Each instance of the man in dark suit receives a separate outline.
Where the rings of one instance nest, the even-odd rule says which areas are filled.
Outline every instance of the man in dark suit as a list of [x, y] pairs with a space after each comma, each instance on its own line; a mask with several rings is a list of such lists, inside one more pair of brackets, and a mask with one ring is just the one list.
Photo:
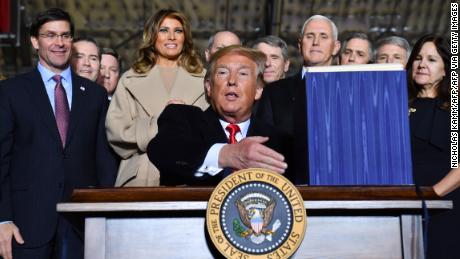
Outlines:
[[198, 108], [190, 106], [172, 104], [167, 106], [158, 121], [159, 132], [150, 142], [147, 151], [150, 160], [159, 168], [161, 185], [170, 185], [184, 184], [193, 185], [215, 185], [225, 176], [235, 170], [253, 167], [266, 168], [282, 174], [287, 168], [284, 155], [290, 140], [273, 127], [251, 116], [252, 105], [255, 100], [259, 99], [262, 91], [264, 64], [266, 58], [264, 54], [256, 50], [234, 45], [221, 49], [212, 56], [205, 85], [211, 105], [204, 113]]
[[266, 86], [261, 99], [258, 105], [257, 116], [267, 122], [278, 127], [288, 133], [293, 135], [296, 140], [293, 147], [294, 159], [294, 166], [296, 183], [303, 184], [308, 182], [308, 160], [307, 145], [306, 96], [304, 75], [306, 71], [306, 67], [315, 66], [328, 66], [332, 64], [334, 57], [340, 49], [340, 42], [337, 40], [338, 34], [337, 28], [333, 22], [326, 17], [319, 15], [314, 15], [305, 21], [298, 42], [299, 50], [303, 57], [303, 68], [295, 75], [272, 83]]
[[104, 89], [96, 84], [75, 74], [69, 67], [69, 60], [74, 29], [69, 13], [57, 8], [52, 8], [39, 14], [31, 26], [31, 43], [37, 51], [39, 59], [38, 67], [31, 72], [0, 82], [0, 255], [5, 259], [36, 258], [83, 258], [83, 243], [81, 238], [70, 225], [65, 218], [56, 212], [56, 203], [68, 200], [74, 188], [93, 186], [113, 186], [115, 180], [117, 168], [114, 158], [110, 152], [106, 137], [104, 124], [107, 106], [107, 95]]

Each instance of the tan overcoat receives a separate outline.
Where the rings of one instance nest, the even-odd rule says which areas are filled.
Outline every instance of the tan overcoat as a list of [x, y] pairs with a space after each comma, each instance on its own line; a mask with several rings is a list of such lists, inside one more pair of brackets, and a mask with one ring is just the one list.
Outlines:
[[122, 160], [121, 161], [115, 186], [159, 186], [159, 170], [149, 161], [146, 151], [149, 141], [157, 134], [157, 119], [170, 99], [180, 99], [191, 105], [206, 109], [208, 105], [205, 99], [203, 80], [205, 71], [199, 74], [190, 74], [184, 68], [179, 67], [173, 87], [169, 94], [163, 84], [158, 67], [154, 66], [147, 74], [136, 74], [132, 69], [124, 73], [120, 80], [113, 96], [108, 110], [106, 122], [107, 136], [110, 144]]

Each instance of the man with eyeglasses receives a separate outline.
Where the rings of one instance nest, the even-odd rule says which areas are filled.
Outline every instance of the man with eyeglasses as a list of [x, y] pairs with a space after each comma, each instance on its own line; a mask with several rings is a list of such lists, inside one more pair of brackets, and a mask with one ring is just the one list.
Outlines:
[[104, 126], [107, 104], [107, 92], [95, 83], [79, 76], [71, 71], [69, 64], [74, 27], [69, 14], [58, 8], [52, 8], [38, 14], [30, 29], [32, 45], [37, 52], [39, 61], [37, 69], [25, 74], [0, 82], [0, 257], [11, 259], [83, 258], [83, 243], [82, 238], [66, 219], [56, 212], [56, 204], [69, 199], [73, 189], [91, 186], [113, 186], [117, 170], [116, 161], [109, 149]]
[[99, 46], [97, 42], [92, 38], [81, 37], [73, 40], [72, 47], [71, 65], [74, 72], [81, 76], [86, 78], [92, 81], [96, 81], [98, 77], [101, 64], [101, 55]]

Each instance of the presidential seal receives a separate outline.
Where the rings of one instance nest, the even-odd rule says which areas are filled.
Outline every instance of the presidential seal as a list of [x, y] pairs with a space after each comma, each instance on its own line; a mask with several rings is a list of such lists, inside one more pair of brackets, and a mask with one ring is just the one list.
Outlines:
[[213, 192], [208, 203], [206, 215], [207, 230], [214, 245], [226, 258], [288, 258], [295, 252], [302, 242], [306, 227], [306, 213], [301, 195], [293, 184], [281, 175], [264, 169], [245, 169], [234, 173], [222, 180]]

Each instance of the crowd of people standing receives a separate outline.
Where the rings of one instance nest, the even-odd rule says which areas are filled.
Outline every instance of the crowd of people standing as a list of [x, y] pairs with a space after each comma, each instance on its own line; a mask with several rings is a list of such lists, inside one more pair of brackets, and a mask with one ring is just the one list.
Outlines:
[[265, 36], [245, 46], [234, 32], [221, 31], [211, 36], [205, 55], [207, 60], [204, 64], [194, 45], [190, 23], [183, 13], [175, 10], [160, 10], [146, 21], [136, 60], [129, 70], [121, 74], [120, 58], [114, 50], [100, 47], [92, 38], [74, 38], [74, 27], [70, 15], [62, 9], [52, 8], [37, 14], [30, 31], [31, 42], [39, 58], [37, 69], [0, 82], [0, 254], [4, 259], [19, 258], [83, 258], [82, 236], [55, 209], [56, 203], [68, 200], [73, 189], [91, 186], [215, 185], [224, 177], [236, 170], [252, 167], [261, 167], [283, 174], [295, 183], [307, 182], [308, 165], [305, 104], [305, 72], [307, 67], [380, 63], [399, 63], [406, 68], [409, 98], [408, 103], [411, 136], [414, 183], [431, 186], [438, 195], [454, 200], [454, 209], [432, 217], [429, 225], [428, 254], [429, 258], [456, 258], [456, 233], [460, 231], [459, 210], [460, 171], [450, 168], [450, 46], [448, 40], [439, 35], [429, 34], [419, 39], [412, 49], [405, 38], [394, 36], [381, 39], [374, 44], [364, 32], [355, 33], [341, 43], [338, 38], [338, 28], [332, 20], [322, 15], [315, 15], [305, 20], [298, 39], [298, 46], [303, 62], [302, 68], [292, 76], [286, 76], [290, 64], [286, 41], [276, 36]]

